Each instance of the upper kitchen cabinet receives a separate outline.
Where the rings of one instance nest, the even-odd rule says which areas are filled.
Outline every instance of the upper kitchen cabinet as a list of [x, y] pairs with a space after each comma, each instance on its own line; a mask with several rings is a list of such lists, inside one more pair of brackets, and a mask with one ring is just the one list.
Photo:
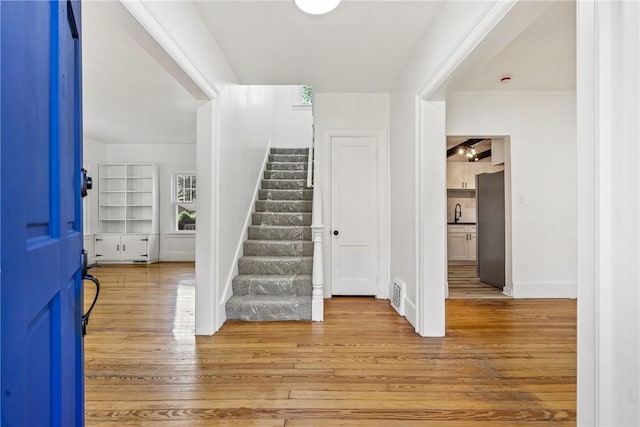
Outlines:
[[475, 189], [475, 179], [476, 175], [484, 173], [491, 173], [503, 170], [503, 166], [501, 165], [494, 166], [489, 162], [481, 161], [483, 162], [447, 162], [447, 189]]
[[447, 189], [475, 189], [475, 175], [481, 173], [481, 164], [478, 162], [447, 162]]

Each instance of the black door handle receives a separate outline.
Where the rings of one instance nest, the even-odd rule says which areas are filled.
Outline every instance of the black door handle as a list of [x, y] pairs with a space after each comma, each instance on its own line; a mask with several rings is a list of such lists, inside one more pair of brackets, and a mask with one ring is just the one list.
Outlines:
[[81, 195], [83, 198], [87, 196], [87, 190], [93, 189], [92, 188], [92, 178], [88, 176], [87, 171], [86, 169], [82, 168], [81, 171]]
[[338, 236], [339, 235], [339, 231], [338, 230], [334, 230], [333, 233], [334, 236]]
[[90, 318], [91, 313], [99, 297], [100, 289], [100, 283], [98, 279], [92, 275], [86, 274], [83, 278], [83, 284], [85, 280], [91, 281], [95, 286], [95, 293], [94, 298], [91, 305], [87, 312], [82, 315], [81, 323], [82, 329], [82, 335], [85, 336], [88, 330], [88, 325]]

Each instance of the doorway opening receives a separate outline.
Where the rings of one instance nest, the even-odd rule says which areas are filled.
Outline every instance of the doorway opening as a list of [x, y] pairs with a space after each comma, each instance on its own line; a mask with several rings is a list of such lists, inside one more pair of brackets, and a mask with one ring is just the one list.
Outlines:
[[447, 136], [447, 204], [447, 298], [452, 299], [497, 299], [510, 298], [510, 230], [511, 226], [510, 209], [510, 181], [509, 138], [504, 136]]

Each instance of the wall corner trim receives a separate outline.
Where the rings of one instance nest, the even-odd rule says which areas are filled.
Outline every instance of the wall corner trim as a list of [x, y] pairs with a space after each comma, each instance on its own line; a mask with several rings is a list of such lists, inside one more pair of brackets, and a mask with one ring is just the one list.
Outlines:
[[158, 43], [195, 84], [199, 87], [210, 100], [216, 99], [219, 91], [213, 86], [207, 80], [161, 24], [157, 20], [145, 5], [143, 1], [135, 0], [121, 0], [122, 4], [140, 24]]

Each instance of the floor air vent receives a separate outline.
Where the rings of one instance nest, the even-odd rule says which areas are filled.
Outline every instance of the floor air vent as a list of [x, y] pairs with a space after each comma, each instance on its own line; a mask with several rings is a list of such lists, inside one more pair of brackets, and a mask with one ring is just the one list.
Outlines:
[[390, 292], [391, 298], [391, 305], [401, 316], [405, 316], [405, 300], [406, 284], [396, 279], [391, 284], [391, 288]]

